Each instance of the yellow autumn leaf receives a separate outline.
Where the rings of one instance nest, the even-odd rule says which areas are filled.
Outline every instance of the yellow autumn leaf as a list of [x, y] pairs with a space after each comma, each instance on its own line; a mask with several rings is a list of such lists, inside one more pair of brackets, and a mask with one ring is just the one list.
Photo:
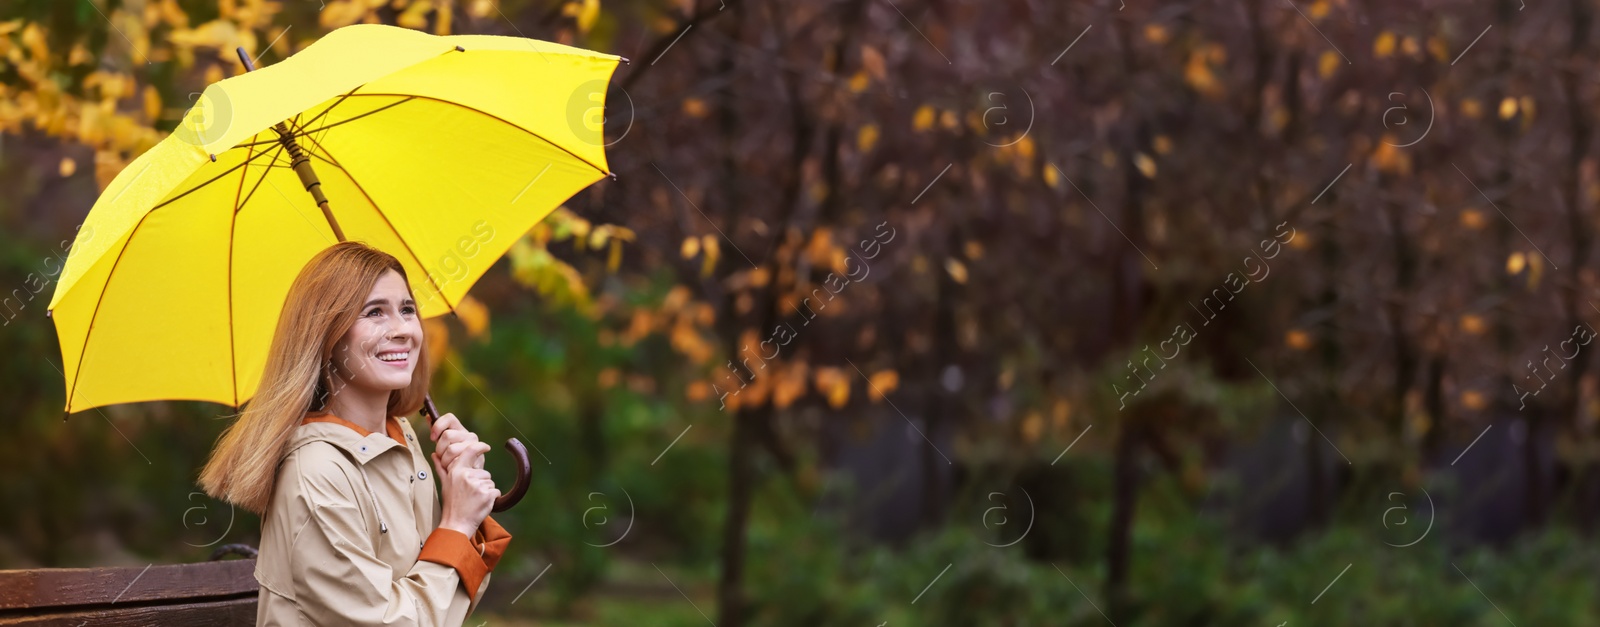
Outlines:
[[1055, 429], [1060, 430], [1067, 428], [1071, 420], [1071, 403], [1065, 399], [1057, 399], [1052, 407], [1052, 414], [1051, 419], [1052, 425]]
[[1487, 323], [1483, 317], [1473, 314], [1462, 314], [1458, 321], [1458, 327], [1464, 332], [1471, 335], [1482, 335], [1487, 329]]
[[850, 391], [850, 379], [841, 368], [834, 367], [817, 367], [814, 377], [814, 384], [817, 390], [826, 397], [829, 405], [836, 409], [844, 407], [848, 402]]
[[712, 236], [708, 234], [702, 237], [701, 247], [704, 253], [701, 273], [703, 277], [709, 277], [713, 272], [720, 255], [720, 242]]
[[924, 104], [918, 107], [913, 115], [912, 127], [914, 131], [923, 132], [931, 129], [935, 121], [936, 113], [932, 106]]
[[1169, 38], [1169, 32], [1165, 27], [1159, 24], [1148, 24], [1144, 30], [1144, 35], [1147, 40], [1155, 44], [1163, 44], [1167, 42]]
[[1060, 184], [1060, 175], [1057, 167], [1050, 163], [1046, 163], [1041, 169], [1042, 176], [1046, 184], [1053, 188], [1059, 188]]
[[436, 23], [435, 34], [441, 36], [447, 36], [452, 34], [453, 10], [446, 4], [446, 8], [436, 13]]
[[1153, 148], [1157, 154], [1164, 155], [1169, 154], [1173, 148], [1173, 144], [1171, 138], [1164, 134], [1155, 136], [1153, 143]]
[[1397, 41], [1394, 33], [1388, 31], [1384, 31], [1374, 40], [1373, 51], [1374, 55], [1378, 58], [1385, 58], [1392, 55], [1395, 49]]
[[680, 254], [683, 259], [691, 259], [699, 253], [700, 249], [700, 238], [693, 236], [685, 238], [681, 245]]
[[1209, 53], [1209, 47], [1202, 47], [1191, 52], [1185, 65], [1184, 76], [1185, 82], [1198, 93], [1207, 96], [1215, 96], [1222, 93], [1222, 86], [1213, 72], [1207, 60]]
[[576, 19], [576, 23], [580, 33], [588, 33], [592, 28], [599, 16], [600, 12], [600, 4], [599, 0], [582, 0], [582, 5], [577, 14]]
[[76, 162], [70, 157], [63, 157], [59, 164], [59, 172], [61, 177], [70, 177], [76, 172]]
[[697, 402], [705, 399], [709, 397], [711, 392], [709, 383], [703, 381], [693, 381], [686, 386], [685, 391], [685, 399], [691, 402]]
[[1028, 412], [1021, 422], [1021, 435], [1025, 443], [1032, 444], [1038, 441], [1042, 435], [1044, 430], [1044, 419], [1042, 413], [1036, 410]]
[[1323, 52], [1319, 57], [1318, 62], [1318, 72], [1321, 77], [1325, 79], [1331, 77], [1337, 70], [1343, 59], [1331, 49]]
[[682, 105], [684, 113], [691, 117], [698, 118], [702, 118], [708, 113], [708, 107], [704, 100], [694, 97], [684, 98]]
[[774, 379], [772, 392], [773, 396], [772, 402], [775, 407], [781, 409], [789, 407], [805, 393], [807, 388], [807, 364], [801, 360], [779, 366], [773, 366], [778, 370], [772, 374]]
[[1461, 113], [1466, 117], [1473, 119], [1477, 119], [1481, 117], [1482, 113], [1482, 105], [1478, 100], [1470, 98], [1462, 100], [1460, 107]]
[[1449, 53], [1448, 48], [1444, 41], [1437, 37], [1428, 37], [1427, 47], [1430, 54], [1436, 61], [1443, 62], [1449, 60]]
[[84, 65], [94, 62], [94, 57], [88, 50], [81, 41], [74, 45], [69, 54], [68, 61], [68, 66]]
[[621, 378], [620, 371], [615, 367], [607, 367], [598, 372], [596, 378], [596, 382], [599, 388], [603, 390], [615, 387]]
[[396, 17], [397, 24], [403, 27], [415, 30], [425, 29], [427, 24], [427, 14], [434, 9], [432, 0], [416, 0]]
[[1537, 289], [1543, 273], [1543, 257], [1539, 255], [1528, 254], [1528, 261], [1529, 270], [1528, 283], [1528, 288], [1530, 292]]
[[1381, 171], [1392, 174], [1409, 174], [1411, 167], [1411, 158], [1409, 153], [1398, 147], [1398, 140], [1389, 134], [1385, 134], [1382, 141], [1377, 144], [1372, 155], [1372, 159]]
[[939, 120], [940, 126], [947, 130], [953, 130], [959, 127], [959, 120], [953, 111], [945, 110], [940, 113]]
[[147, 120], [154, 121], [160, 118], [161, 110], [163, 104], [158, 90], [151, 85], [146, 85], [143, 90], [143, 108]]
[[1518, 103], [1516, 99], [1508, 96], [1503, 99], [1499, 107], [1499, 117], [1502, 119], [1509, 119], [1516, 115]]
[[1154, 178], [1157, 168], [1155, 161], [1149, 156], [1141, 152], [1135, 153], [1134, 162], [1142, 174], [1147, 178]]
[[831, 235], [831, 229], [827, 227], [818, 227], [813, 231], [810, 239], [805, 248], [805, 254], [814, 266], [825, 266], [831, 262], [835, 248]]
[[1463, 227], [1474, 230], [1479, 230], [1485, 227], [1487, 222], [1484, 213], [1476, 209], [1464, 209], [1460, 215], [1460, 222]]
[[1529, 96], [1523, 96], [1518, 99], [1518, 104], [1524, 119], [1525, 124], [1533, 119], [1535, 112], [1535, 107], [1533, 99]]
[[612, 239], [610, 242], [607, 263], [607, 271], [613, 273], [619, 269], [622, 258], [622, 239]]
[[753, 359], [750, 363], [752, 368], [758, 368], [752, 372], [745, 372], [743, 376], [751, 376], [747, 386], [739, 393], [739, 406], [748, 408], [759, 407], [767, 402], [769, 394], [774, 386], [774, 378], [770, 370], [761, 370]]
[[1411, 36], [1406, 36], [1401, 43], [1401, 49], [1407, 56], [1416, 57], [1420, 55], [1421, 47], [1417, 39]]
[[859, 129], [857, 139], [857, 144], [858, 150], [864, 153], [870, 151], [877, 142], [879, 135], [879, 131], [876, 124], [866, 124]]
[[1506, 264], [1506, 273], [1513, 275], [1520, 273], [1525, 267], [1527, 263], [1527, 259], [1523, 252], [1518, 251], [1511, 254], [1508, 258]]
[[487, 331], [489, 323], [489, 315], [487, 307], [477, 300], [470, 296], [466, 296], [454, 307], [454, 313], [463, 324], [471, 338], [481, 337]]
[[898, 373], [891, 368], [873, 373], [869, 378], [869, 398], [875, 402], [881, 400], [887, 395], [893, 392], [898, 386]]
[[870, 81], [869, 77], [865, 71], [858, 71], [850, 79], [848, 85], [849, 89], [854, 93], [860, 93], [866, 90], [870, 86]]
[[441, 316], [423, 320], [423, 330], [424, 342], [431, 361], [436, 364], [442, 363], [450, 350], [449, 327]]
[[1460, 398], [1462, 405], [1471, 410], [1477, 411], [1484, 409], [1489, 405], [1486, 396], [1477, 390], [1467, 390], [1461, 394]]
[[1318, 0], [1309, 7], [1309, 12], [1310, 19], [1319, 20], [1325, 17], [1329, 12], [1330, 8], [1328, 0]]
[[1310, 334], [1300, 329], [1290, 329], [1285, 336], [1285, 343], [1291, 348], [1295, 350], [1308, 350], [1312, 345], [1312, 340]]
[[945, 264], [946, 269], [954, 281], [960, 284], [965, 284], [968, 277], [968, 273], [965, 265], [955, 258], [947, 258]]

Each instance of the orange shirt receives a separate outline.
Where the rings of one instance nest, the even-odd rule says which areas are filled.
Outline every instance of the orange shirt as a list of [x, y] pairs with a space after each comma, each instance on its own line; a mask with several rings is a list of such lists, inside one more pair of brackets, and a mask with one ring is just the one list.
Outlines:
[[[469, 595], [475, 597], [482, 581], [497, 565], [512, 536], [491, 517], [486, 517], [471, 539], [453, 529], [437, 528], [427, 538], [417, 559], [441, 564], [452, 567], [458, 572]], [[331, 414], [304, 417], [302, 424], [322, 422], [339, 424], [354, 430], [363, 437], [373, 433], [359, 425]], [[406, 448], [406, 440], [396, 418], [390, 417], [386, 422], [386, 434]]]

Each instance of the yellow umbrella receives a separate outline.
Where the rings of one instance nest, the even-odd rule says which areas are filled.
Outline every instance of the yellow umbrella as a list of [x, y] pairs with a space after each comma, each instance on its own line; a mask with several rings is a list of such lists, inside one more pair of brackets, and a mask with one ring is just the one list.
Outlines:
[[473, 283], [529, 229], [578, 190], [608, 175], [602, 126], [605, 91], [620, 57], [524, 38], [476, 35], [439, 36], [385, 25], [355, 25], [336, 30], [283, 62], [209, 85], [173, 134], [136, 159], [110, 183], [86, 218], [48, 307], [63, 350], [67, 413], [110, 404], [171, 399], [212, 401], [237, 407], [255, 394], [280, 309], [293, 279], [313, 255], [340, 240], [361, 240], [395, 255], [405, 266], [424, 318], [451, 312]]

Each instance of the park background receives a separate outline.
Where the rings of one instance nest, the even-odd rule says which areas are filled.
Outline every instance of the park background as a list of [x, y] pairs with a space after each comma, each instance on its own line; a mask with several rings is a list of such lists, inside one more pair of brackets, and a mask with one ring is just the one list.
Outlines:
[[[1600, 615], [1600, 450], [1595, 236], [1600, 189], [1596, 4], [1583, 0], [976, 1], [972, 0], [6, 0], [0, 10], [0, 385], [7, 406], [0, 452], [0, 569], [203, 561], [219, 544], [258, 541], [258, 519], [201, 495], [193, 480], [233, 408], [185, 401], [112, 406], [64, 417], [60, 349], [45, 309], [68, 246], [99, 192], [127, 163], [172, 130], [204, 85], [241, 72], [236, 45], [269, 66], [341, 25], [373, 21], [433, 32], [528, 36], [623, 55], [604, 114], [614, 179], [584, 190], [527, 235], [475, 287], [456, 315], [428, 322], [435, 399], [490, 442], [519, 434], [534, 448], [534, 485], [520, 507], [497, 516], [516, 537], [472, 623], [571, 625], [1592, 625]], [[495, 452], [489, 467], [505, 480], [510, 466]]]

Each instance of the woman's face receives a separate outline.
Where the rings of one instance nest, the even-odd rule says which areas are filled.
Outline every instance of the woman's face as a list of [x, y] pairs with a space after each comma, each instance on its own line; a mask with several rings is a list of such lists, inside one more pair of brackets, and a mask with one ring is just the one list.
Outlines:
[[381, 275], [368, 295], [355, 323], [335, 345], [333, 359], [337, 379], [335, 389], [347, 386], [371, 393], [384, 393], [406, 387], [411, 383], [423, 339], [421, 321], [405, 280], [397, 272], [390, 270]]

